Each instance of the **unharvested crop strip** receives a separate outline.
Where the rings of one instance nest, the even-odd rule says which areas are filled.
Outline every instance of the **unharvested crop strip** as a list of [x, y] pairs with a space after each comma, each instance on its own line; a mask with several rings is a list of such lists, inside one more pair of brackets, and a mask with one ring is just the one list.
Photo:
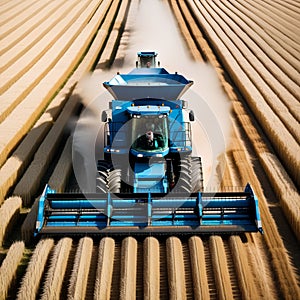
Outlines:
[[98, 259], [96, 275], [94, 295], [94, 300], [106, 299], [110, 299], [111, 292], [112, 278], [114, 262], [115, 242], [112, 238], [107, 237], [100, 240]]
[[144, 264], [144, 292], [143, 299], [160, 299], [160, 263], [159, 259], [160, 255], [159, 243], [158, 240], [153, 237], [147, 237], [144, 242], [143, 248]]
[[242, 299], [242, 295], [240, 289], [241, 288], [239, 284], [242, 283], [238, 281], [237, 273], [234, 265], [234, 261], [233, 256], [231, 250], [229, 246], [228, 240], [224, 239], [223, 240], [223, 245], [226, 257], [228, 273], [229, 275], [230, 281], [233, 297], [234, 298], [238, 299]]
[[[32, 1], [31, 0], [28, 4], [28, 1], [24, 1], [14, 9], [13, 10], [12, 12], [8, 12], [6, 17], [2, 15], [1, 21], [0, 24], [1, 28], [1, 32], [0, 39], [2, 39], [5, 35], [9, 34], [19, 27], [25, 22], [33, 17], [39, 9], [46, 5], [45, 2], [40, 2], [36, 0], [32, 3]], [[33, 5], [34, 9], [33, 11], [32, 7]]]
[[25, 276], [22, 279], [21, 285], [17, 295], [17, 300], [35, 300], [40, 284], [41, 279], [44, 272], [45, 266], [49, 255], [54, 245], [54, 241], [51, 239], [42, 239], [37, 245], [31, 258], [27, 268]]
[[[264, 53], [260, 52], [261, 60], [264, 61], [264, 65], [257, 59], [256, 55], [252, 54], [248, 47], [257, 50], [256, 44], [252, 42], [247, 35], [237, 29], [233, 22], [228, 17], [227, 20], [236, 30], [232, 30], [223, 20], [226, 16], [219, 17], [216, 11], [220, 12], [212, 2], [210, 5], [204, 3], [205, 9], [208, 11], [203, 15], [208, 19], [210, 24], [217, 34], [221, 42], [225, 45], [244, 73], [259, 92], [263, 98], [264, 102], [278, 117], [278, 123], [282, 123], [288, 130], [297, 143], [300, 143], [300, 134], [296, 129], [300, 117], [298, 112], [297, 119], [294, 119], [290, 112], [293, 108], [286, 107], [281, 101], [282, 98], [291, 98], [291, 101], [296, 105], [295, 109], [297, 110], [297, 105], [300, 108], [298, 101], [283, 88], [281, 89], [281, 84], [276, 80], [273, 77], [267, 70], [269, 61], [264, 57]], [[300, 88], [296, 86], [293, 88], [295, 93], [300, 92]], [[246, 41], [242, 42], [241, 37]], [[286, 104], [290, 105], [289, 102]]]
[[[37, 190], [38, 186], [38, 180], [46, 170], [51, 157], [53, 157], [54, 153], [58, 146], [57, 144], [59, 137], [60, 139], [63, 133], [63, 129], [67, 123], [71, 116], [70, 112], [70, 108], [64, 108], [65, 115], [60, 117], [56, 122], [50, 133], [47, 137], [42, 146], [39, 150], [39, 155], [35, 154], [35, 159], [26, 173], [22, 180], [15, 189], [15, 193], [24, 195], [24, 201], [28, 204], [33, 193]], [[83, 31], [77, 41], [79, 45], [73, 44], [74, 49], [71, 49], [71, 51], [81, 49], [83, 52], [84, 47], [87, 47], [87, 35], [91, 39], [93, 34], [98, 27], [102, 19], [96, 18], [99, 16], [103, 16], [101, 8], [103, 7], [101, 5], [97, 11], [89, 25], [86, 29], [87, 32]], [[69, 107], [73, 107], [73, 111], [75, 111], [77, 106], [78, 100], [78, 96], [72, 96], [67, 105], [72, 105]], [[26, 192], [25, 192], [23, 184], [27, 186]], [[55, 139], [57, 143], [52, 143]], [[50, 158], [47, 160], [44, 158], [46, 157]]]
[[[287, 217], [290, 221], [295, 232], [299, 237], [299, 223], [297, 221], [298, 209], [291, 201], [291, 199], [295, 199], [294, 203], [299, 203], [296, 189], [276, 157], [270, 153], [266, 146], [262, 143], [260, 134], [252, 124], [250, 117], [246, 114], [245, 110], [237, 98], [236, 94], [232, 93], [230, 87], [224, 83], [224, 88], [233, 100], [233, 106], [236, 117], [242, 125], [250, 140], [255, 141], [253, 145], [257, 155], [271, 182], [283, 206]], [[209, 61], [213, 63], [217, 69], [220, 67], [212, 52], [208, 54]], [[218, 72], [220, 79], [223, 83], [224, 81], [223, 75]], [[191, 9], [197, 12], [197, 7], [190, 5]], [[239, 10], [242, 11], [243, 7], [238, 5]], [[243, 12], [247, 14], [248, 10]]]
[[[99, 32], [99, 37], [103, 36], [102, 37], [102, 42], [101, 55], [98, 60], [97, 63], [97, 67], [105, 67], [105, 66], [104, 62], [107, 61], [107, 63], [110, 59], [111, 53], [111, 48], [109, 52], [106, 48], [109, 48], [107, 43], [111, 40], [115, 41], [115, 32], [114, 35], [111, 31], [111, 29], [113, 22], [113, 21], [116, 17], [120, 3], [120, 1], [119, 0], [117, 1], [113, 1], [110, 6], [102, 26]], [[114, 47], [114, 44], [111, 45]]]
[[57, 244], [54, 249], [49, 268], [48, 268], [45, 280], [41, 299], [46, 300], [60, 300], [60, 294], [64, 277], [66, 271], [68, 259], [72, 245], [72, 238], [62, 238]]
[[[117, 14], [116, 18], [114, 22], [113, 28], [111, 29], [109, 37], [104, 49], [103, 53], [99, 61], [98, 66], [102, 68], [103, 69], [107, 67], [112, 64], [113, 61], [117, 50], [122, 33], [124, 29], [125, 23], [126, 18], [130, 4], [128, 0], [124, 1], [121, 1], [120, 7], [118, 11], [116, 12]], [[118, 1], [114, 1], [115, 4]]]
[[121, 300], [135, 299], [136, 291], [136, 281], [137, 259], [137, 241], [131, 237], [127, 237], [122, 242], [122, 254], [121, 269], [120, 294], [119, 296]]
[[[300, 96], [300, 80], [299, 76], [294, 77], [295, 82], [289, 78], [288, 74], [291, 66], [284, 60], [269, 46], [263, 43], [263, 42], [259, 35], [254, 32], [251, 27], [244, 23], [239, 16], [229, 10], [226, 4], [218, 3], [212, 6], [214, 9], [230, 28], [234, 37], [236, 37], [231, 40], [238, 39], [244, 42], [247, 47], [239, 47], [240, 51], [246, 54], [249, 59], [248, 59], [254, 67], [259, 70], [261, 75], [279, 98], [281, 102], [285, 105], [291, 114], [300, 122], [300, 106], [299, 102]], [[226, 31], [229, 36], [228, 29]], [[262, 63], [264, 67], [260, 67]]]
[[[16, 59], [22, 55], [29, 49], [45, 34], [50, 30], [54, 23], [48, 19], [53, 16], [54, 12], [61, 9], [64, 13], [63, 5], [67, 5], [63, 2], [59, 3], [51, 1], [49, 1], [50, 4], [36, 14], [33, 21], [22, 24], [13, 34], [5, 37], [2, 40], [4, 44], [2, 49], [0, 49], [1, 60], [0, 69], [1, 71], [5, 68], [12, 63], [14, 58]], [[55, 23], [57, 19], [53, 18]], [[45, 24], [49, 24], [48, 26]]]
[[17, 0], [13, 2], [8, 0], [4, 1], [2, 1], [0, 5], [1, 5], [0, 15], [2, 19], [3, 23], [4, 22], [8, 19], [5, 18], [10, 18], [12, 13], [11, 10], [14, 12], [15, 12], [15, 8], [19, 5], [24, 3], [26, 1], [21, 0]]
[[9, 289], [16, 277], [17, 273], [17, 269], [20, 262], [23, 256], [23, 253], [25, 249], [25, 246], [23, 241], [19, 241], [12, 244], [9, 249], [5, 258], [0, 267], [0, 296], [4, 299], [6, 299], [9, 291]]
[[[46, 7], [35, 15], [34, 22], [30, 22], [23, 24], [13, 35], [13, 39], [11, 36], [7, 36], [3, 41], [6, 47], [0, 50], [0, 73], [12, 66], [16, 63], [24, 63], [24, 60], [19, 59], [25, 55], [29, 61], [27, 62], [33, 65], [34, 61], [34, 55], [28, 56], [28, 52], [35, 48], [36, 54], [37, 57], [41, 57], [44, 48], [46, 52], [55, 41], [51, 40], [54, 36], [48, 33], [53, 30], [58, 22], [62, 28], [63, 27], [62, 20], [68, 11], [70, 14], [71, 4], [74, 8], [76, 3], [63, 2], [56, 2], [50, 1], [50, 5]], [[12, 73], [15, 77], [16, 70]], [[20, 65], [20, 70], [22, 70], [22, 65]], [[41, 44], [38, 43], [42, 40]], [[46, 35], [48, 39], [45, 38]]]
[[[297, 170], [299, 169], [298, 167], [296, 156], [298, 146], [295, 143], [295, 141], [287, 130], [266, 104], [264, 99], [242, 70], [236, 60], [232, 56], [231, 51], [233, 51], [234, 47], [229, 39], [224, 36], [224, 37], [231, 46], [230, 50], [225, 46], [218, 36], [200, 13], [201, 10], [214, 26], [218, 26], [210, 16], [206, 15], [205, 8], [201, 7], [197, 2], [199, 11], [195, 16], [206, 32], [210, 39], [214, 49], [234, 81], [238, 86], [239, 89], [247, 100], [251, 108], [270, 139], [279, 156], [283, 158], [286, 167], [290, 172], [291, 176], [298, 182], [300, 182]], [[245, 60], [236, 50], [234, 55], [237, 55], [240, 63]], [[277, 127], [274, 129], [274, 122], [277, 122]], [[223, 35], [220, 29], [219, 34]]]
[[269, 33], [264, 29], [267, 25], [263, 23], [261, 24], [262, 20], [254, 13], [249, 9], [241, 4], [237, 1], [230, 1], [231, 5], [236, 8], [239, 13], [247, 17], [247, 23], [249, 23], [249, 26], [265, 40], [271, 48], [276, 49], [276, 51], [285, 60], [299, 72], [300, 72], [300, 64], [299, 59], [294, 48], [291, 47], [285, 43], [282, 43], [282, 39], [276, 40], [270, 31]]
[[300, 80], [298, 75], [300, 70], [300, 65], [299, 60], [296, 59], [286, 51], [286, 49], [275, 41], [272, 37], [259, 27], [255, 21], [256, 17], [250, 12], [237, 2], [231, 4], [230, 1], [222, 1], [223, 4], [231, 10], [236, 17], [236, 19], [239, 23], [243, 22], [248, 27], [252, 29], [247, 32], [252, 38], [268, 55], [271, 59], [277, 63], [280, 68], [284, 70], [284, 71], [294, 82], [298, 84]]
[[267, 33], [271, 36], [280, 44], [292, 55], [297, 59], [299, 59], [298, 51], [297, 49], [298, 45], [288, 36], [283, 32], [282, 32], [275, 27], [274, 27], [265, 20], [264, 19], [265, 12], [264, 11], [262, 12], [246, 1], [244, 1], [238, 0], [239, 3], [245, 7], [245, 9], [249, 10], [249, 12], [252, 12], [255, 17], [256, 23]]
[[[297, 193], [296, 189], [278, 160], [263, 143], [261, 140], [261, 135], [253, 125], [250, 116], [247, 115], [245, 110], [237, 98], [236, 94], [232, 93], [231, 88], [225, 84], [223, 85], [230, 98], [235, 101], [232, 102], [235, 116], [241, 123], [250, 140], [255, 141], [253, 145], [257, 155], [270, 180], [272, 185], [278, 196], [281, 202], [286, 215], [290, 222], [297, 236], [300, 236], [298, 217], [297, 218], [299, 209], [296, 204], [299, 197]], [[209, 61], [213, 63], [217, 69], [219, 69], [219, 65], [212, 52], [208, 54]], [[218, 73], [220, 80], [225, 81], [222, 74]], [[197, 10], [195, 6], [191, 5], [190, 8], [196, 11]], [[237, 7], [241, 10], [242, 10], [242, 7]]]
[[295, 42], [298, 44], [298, 50], [300, 49], [299, 46], [300, 39], [298, 33], [297, 35], [297, 30], [299, 30], [299, 27], [289, 20], [288, 21], [288, 16], [282, 16], [282, 14], [277, 14], [273, 12], [273, 7], [268, 4], [264, 2], [257, 2], [252, 0], [248, 0], [249, 4], [254, 8], [256, 9], [258, 13], [260, 13], [261, 18], [266, 20], [266, 22], [270, 24], [275, 28], [276, 28], [284, 34], [288, 36]]
[[[300, 25], [299, 19], [299, 15], [300, 11], [299, 6], [297, 7], [297, 5], [292, 5], [292, 3], [289, 3], [289, 0], [283, 1], [279, 0], [265, 0], [265, 3], [269, 3], [272, 6], [277, 9], [276, 12], [277, 14], [284, 13], [284, 18], [288, 18], [295, 26]], [[298, 4], [299, 5], [299, 1]]]
[[[87, 25], [87, 23], [96, 8], [96, 4], [89, 6], [81, 3], [73, 9], [76, 9], [68, 18], [64, 18], [53, 27], [51, 31], [47, 34], [31, 49], [11, 66], [8, 67], [3, 73], [3, 80], [0, 90], [1, 93], [0, 100], [6, 104], [1, 108], [0, 121], [3, 121], [10, 114], [12, 110], [28, 96], [40, 82], [43, 82], [43, 78], [59, 65], [62, 61], [67, 70], [68, 63], [76, 58], [76, 53], [73, 49], [78, 46], [77, 51], [83, 48], [84, 42], [81, 46], [78, 41], [82, 32]], [[84, 39], [88, 40], [91, 38], [88, 34]], [[79, 22], [74, 22], [79, 18], [83, 20]], [[52, 81], [55, 82], [55, 78], [53, 75]], [[81, 51], [85, 51], [84, 47]], [[69, 55], [65, 55], [66, 51]]]
[[0, 246], [2, 246], [5, 237], [9, 232], [16, 221], [19, 215], [22, 204], [22, 199], [19, 197], [11, 197], [7, 199], [6, 199], [4, 203], [0, 208]]
[[271, 215], [267, 205], [266, 201], [259, 184], [258, 180], [254, 174], [253, 170], [244, 162], [246, 161], [245, 154], [240, 151], [234, 153], [234, 158], [241, 175], [245, 181], [251, 179], [251, 183], [255, 190], [257, 196], [260, 201], [260, 210], [263, 221], [265, 234], [263, 239], [266, 241], [270, 254], [271, 254], [273, 266], [276, 271], [276, 275], [278, 279], [279, 283], [279, 287], [283, 295], [288, 298], [291, 296], [291, 291], [294, 291], [295, 295], [300, 295], [300, 290], [297, 284], [296, 275], [291, 265], [282, 240], [279, 234], [275, 224], [274, 220]]
[[93, 244], [93, 239], [86, 237], [80, 239], [75, 258], [72, 272], [70, 280], [70, 284], [68, 290], [68, 299], [84, 299], [87, 285], [87, 282], [91, 259]]
[[[247, 244], [244, 244], [248, 259], [249, 265], [252, 271], [252, 276], [256, 289], [256, 293], [260, 296], [257, 298], [262, 298], [268, 295], [270, 299], [278, 298], [278, 294], [275, 287], [272, 275], [272, 269], [270, 261], [269, 256], [268, 250], [264, 243], [263, 238], [254, 234], [249, 234], [247, 237]], [[256, 275], [259, 274], [259, 276]]]
[[186, 299], [186, 295], [185, 274], [181, 241], [175, 237], [171, 237], [167, 239], [166, 244], [167, 250], [166, 255], [167, 253], [168, 272], [169, 296], [171, 300], [178, 299]]
[[240, 237], [236, 236], [231, 236], [229, 241], [231, 250], [236, 271], [243, 300], [244, 299], [259, 299], [259, 294], [257, 293], [257, 289], [254, 283], [252, 274], [249, 265], [246, 252], [241, 241]]
[[200, 237], [194, 236], [189, 239], [189, 248], [191, 263], [191, 268], [193, 280], [194, 294], [194, 298], [200, 300], [200, 299], [204, 300], [210, 298], [207, 275], [206, 270], [206, 265], [204, 249], [203, 243]]
[[226, 256], [223, 244], [222, 238], [219, 236], [210, 236], [210, 249], [212, 257], [213, 268], [215, 280], [217, 288], [217, 291], [219, 299], [233, 299], [233, 296], [231, 284], [228, 270]]

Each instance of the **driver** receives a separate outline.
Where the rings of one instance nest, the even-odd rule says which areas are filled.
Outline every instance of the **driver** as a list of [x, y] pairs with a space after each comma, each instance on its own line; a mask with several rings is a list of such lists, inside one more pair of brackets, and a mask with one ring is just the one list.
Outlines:
[[152, 130], [150, 130], [146, 132], [146, 134], [147, 146], [152, 147], [154, 146], [154, 134]]

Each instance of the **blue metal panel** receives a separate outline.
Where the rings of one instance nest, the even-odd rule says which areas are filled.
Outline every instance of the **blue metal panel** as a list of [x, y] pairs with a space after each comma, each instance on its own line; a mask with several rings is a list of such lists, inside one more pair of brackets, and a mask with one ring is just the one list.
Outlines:
[[[72, 199], [72, 194], [68, 194], [65, 199], [63, 194], [56, 194], [47, 185], [39, 203], [37, 225], [35, 235], [45, 228], [51, 228], [55, 231], [65, 227], [69, 230], [73, 227], [76, 234], [76, 228], [87, 228], [91, 227], [102, 228], [133, 227], [137, 226], [146, 227], [157, 228], [161, 231], [163, 227], [169, 226], [178, 228], [188, 226], [200, 231], [204, 228], [209, 228], [204, 232], [209, 232], [210, 228], [214, 231], [228, 232], [236, 230], [243, 231], [258, 231], [262, 232], [261, 222], [256, 198], [250, 186], [247, 186], [244, 193], [216, 193], [214, 197], [212, 193], [196, 193], [187, 198], [181, 194], [175, 195], [171, 197], [165, 194], [156, 194], [150, 191], [146, 193], [128, 196], [105, 194], [79, 195]], [[162, 166], [154, 166], [154, 175], [161, 172]], [[145, 175], [144, 172], [151, 172], [140, 165], [139, 170], [141, 174]], [[45, 207], [46, 200], [50, 206]], [[85, 198], [89, 200], [85, 203]], [[210, 196], [209, 200], [206, 199]]]
[[131, 106], [127, 108], [127, 111], [131, 114], [150, 115], [158, 115], [165, 114], [169, 113], [170, 109], [170, 107], [166, 106], [148, 105], [147, 106], [143, 105], [144, 106]]
[[121, 74], [117, 75], [108, 82], [103, 83], [104, 87], [110, 92], [114, 99], [131, 100], [146, 98], [152, 98], [170, 100], [174, 99], [179, 99], [189, 88], [193, 83], [192, 81], [188, 80], [183, 76], [178, 74], [151, 74], [151, 70], [148, 74], [136, 74], [132, 73], [126, 74]]

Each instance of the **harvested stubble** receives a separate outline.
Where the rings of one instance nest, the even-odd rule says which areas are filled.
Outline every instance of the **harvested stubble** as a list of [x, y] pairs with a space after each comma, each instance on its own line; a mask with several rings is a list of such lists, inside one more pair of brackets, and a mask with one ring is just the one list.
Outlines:
[[98, 259], [95, 284], [94, 297], [95, 300], [106, 299], [110, 299], [111, 291], [112, 275], [113, 271], [114, 261], [115, 241], [111, 238], [107, 237], [100, 240]]
[[205, 300], [210, 298], [207, 275], [206, 272], [206, 266], [204, 248], [201, 238], [194, 236], [189, 239], [189, 247], [191, 262], [193, 280], [194, 294], [194, 299], [201, 299]]
[[66, 186], [68, 182], [68, 180], [72, 171], [72, 139], [70, 136], [67, 141], [63, 151], [57, 164], [48, 183], [50, 187], [58, 192], [64, 192]]
[[135, 299], [136, 295], [136, 283], [137, 261], [137, 241], [131, 237], [123, 239], [122, 243], [121, 258], [122, 256], [121, 269], [120, 295], [120, 299], [124, 300]]
[[18, 266], [22, 258], [25, 247], [24, 242], [22, 241], [18, 241], [11, 245], [5, 258], [0, 268], [0, 298], [6, 299], [9, 289], [15, 279]]
[[144, 266], [144, 273], [143, 277], [144, 281], [144, 299], [159, 299], [160, 297], [160, 254], [159, 243], [157, 239], [153, 237], [147, 237], [144, 242], [143, 246]]
[[68, 299], [84, 299], [86, 292], [87, 282], [90, 266], [93, 247], [93, 241], [90, 237], [85, 237], [80, 239], [78, 247], [76, 253], [74, 263], [70, 280], [70, 284], [68, 290]]
[[44, 281], [43, 293], [41, 299], [46, 300], [60, 300], [60, 294], [64, 277], [66, 270], [69, 256], [72, 245], [72, 238], [62, 238], [55, 247], [53, 254], [51, 258], [50, 266], [47, 272], [45, 282]]
[[238, 278], [239, 284], [243, 299], [258, 299], [259, 295], [253, 279], [253, 276], [250, 269], [247, 254], [241, 240], [239, 236], [231, 236], [229, 240], [234, 263], [236, 272]]
[[210, 236], [210, 249], [212, 257], [212, 261], [214, 273], [215, 280], [217, 288], [217, 291], [219, 299], [233, 299], [233, 295], [232, 290], [227, 263], [225, 250], [223, 244], [222, 238], [219, 236]]
[[167, 254], [168, 273], [169, 295], [170, 299], [186, 299], [186, 295], [185, 276], [184, 264], [181, 241], [176, 237], [171, 237], [167, 239], [166, 244], [167, 250], [166, 254]]
[[11, 229], [18, 217], [20, 212], [20, 209], [22, 205], [22, 199], [19, 197], [9, 197], [0, 208], [0, 246], [1, 246], [6, 235]]
[[37, 245], [31, 258], [27, 268], [25, 276], [23, 277], [21, 285], [17, 295], [17, 300], [35, 300], [36, 298], [40, 283], [46, 264], [49, 255], [54, 245], [53, 239], [42, 239]]

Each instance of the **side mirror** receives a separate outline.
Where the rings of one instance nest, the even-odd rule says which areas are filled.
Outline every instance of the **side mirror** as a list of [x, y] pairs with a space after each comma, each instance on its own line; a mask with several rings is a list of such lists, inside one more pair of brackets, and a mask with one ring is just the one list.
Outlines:
[[104, 110], [106, 111], [102, 111], [101, 120], [103, 122], [107, 122], [111, 121], [111, 111], [109, 110]]
[[106, 111], [102, 111], [101, 120], [103, 122], [107, 122], [107, 112]]
[[194, 112], [191, 110], [190, 109], [189, 115], [189, 119], [191, 122], [195, 120]]

